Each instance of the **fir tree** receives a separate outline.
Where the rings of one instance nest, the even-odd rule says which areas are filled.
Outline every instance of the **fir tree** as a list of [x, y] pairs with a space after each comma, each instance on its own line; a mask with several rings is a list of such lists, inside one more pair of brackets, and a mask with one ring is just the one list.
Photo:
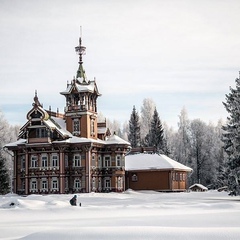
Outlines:
[[8, 193], [10, 189], [9, 186], [9, 178], [8, 171], [7, 171], [5, 163], [6, 163], [6, 160], [3, 156], [0, 150], [0, 194], [4, 194]]
[[160, 119], [156, 108], [155, 108], [151, 123], [151, 127], [149, 133], [146, 135], [145, 140], [145, 145], [155, 147], [157, 151], [157, 152], [167, 154], [165, 155], [169, 154], [169, 150], [168, 150], [166, 141], [164, 138], [164, 130]]
[[140, 124], [138, 112], [137, 113], [136, 109], [134, 105], [133, 108], [130, 118], [129, 123], [129, 128], [128, 139], [131, 144], [132, 147], [139, 147], [141, 142], [140, 133]]
[[240, 174], [240, 80], [238, 77], [236, 80], [236, 89], [230, 88], [230, 93], [226, 95], [226, 100], [223, 104], [229, 114], [227, 124], [223, 128], [224, 131], [223, 136], [224, 149], [228, 156], [227, 161], [229, 170], [228, 181], [230, 190], [231, 190], [239, 194]]

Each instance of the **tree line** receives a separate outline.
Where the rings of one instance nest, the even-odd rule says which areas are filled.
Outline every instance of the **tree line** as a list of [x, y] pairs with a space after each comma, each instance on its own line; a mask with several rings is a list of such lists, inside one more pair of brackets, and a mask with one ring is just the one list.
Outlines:
[[12, 142], [17, 140], [17, 137], [19, 132], [20, 126], [11, 126], [5, 118], [3, 113], [0, 110], [0, 194], [5, 194], [10, 192], [11, 190], [12, 179], [13, 169], [13, 165], [11, 153], [5, 150], [4, 151], [4, 146], [8, 143]]
[[217, 124], [210, 123], [206, 123], [200, 119], [188, 119], [187, 109], [183, 108], [179, 114], [178, 129], [175, 130], [166, 123], [162, 123], [157, 110], [156, 105], [153, 100], [148, 98], [144, 99], [139, 113], [134, 105], [129, 120], [130, 121], [124, 123], [122, 129], [119, 122], [107, 120], [107, 124], [110, 130], [114, 131], [123, 138], [131, 143], [132, 147], [147, 146], [154, 147], [158, 153], [166, 155], [179, 162], [192, 168], [193, 172], [189, 178], [189, 184], [200, 183], [208, 187], [213, 189], [226, 186], [235, 194], [240, 194], [239, 186], [240, 184], [240, 81], [238, 77], [236, 80], [236, 88], [230, 88], [230, 93], [226, 95], [226, 101], [222, 103], [229, 115], [226, 121], [219, 120]]

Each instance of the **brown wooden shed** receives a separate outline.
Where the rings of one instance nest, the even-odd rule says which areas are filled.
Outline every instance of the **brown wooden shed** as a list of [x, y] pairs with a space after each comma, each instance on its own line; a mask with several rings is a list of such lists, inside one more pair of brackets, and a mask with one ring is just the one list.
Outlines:
[[134, 190], [144, 190], [167, 191], [185, 191], [187, 188], [187, 174], [192, 171], [192, 169], [180, 163], [173, 160], [165, 155], [153, 153], [139, 153], [137, 154], [127, 155], [125, 159], [125, 167], [126, 187]]

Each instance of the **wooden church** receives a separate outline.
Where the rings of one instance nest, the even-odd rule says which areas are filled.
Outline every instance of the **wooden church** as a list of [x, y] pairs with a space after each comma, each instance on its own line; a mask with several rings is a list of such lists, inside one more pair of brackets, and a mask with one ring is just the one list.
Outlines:
[[130, 143], [122, 139], [115, 134], [111, 135], [109, 131], [106, 127], [106, 122], [98, 122], [97, 104], [97, 100], [100, 94], [95, 80], [88, 80], [85, 73], [83, 66], [82, 56], [85, 52], [86, 48], [82, 46], [80, 37], [79, 44], [75, 49], [79, 56], [79, 67], [76, 76], [61, 93], [66, 99], [66, 104], [64, 113], [54, 112], [44, 109], [40, 103], [36, 91], [34, 98], [33, 107], [27, 114], [27, 122], [20, 130], [18, 141], [5, 146], [14, 153], [14, 175], [13, 184], [14, 192], [18, 194], [51, 194], [55, 193], [62, 194], [67, 193], [94, 192], [107, 192], [111, 191], [120, 192], [125, 190], [125, 155], [130, 149]]

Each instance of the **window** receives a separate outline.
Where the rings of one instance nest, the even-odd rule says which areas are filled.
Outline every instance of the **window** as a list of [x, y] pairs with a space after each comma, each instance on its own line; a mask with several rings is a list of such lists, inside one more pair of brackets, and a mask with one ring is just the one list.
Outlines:
[[53, 178], [52, 181], [52, 190], [58, 190], [58, 179], [57, 178]]
[[132, 176], [132, 180], [133, 182], [137, 182], [138, 180], [138, 178], [136, 174], [133, 174]]
[[31, 168], [36, 168], [37, 166], [37, 160], [38, 160], [36, 155], [32, 155], [31, 158]]
[[181, 172], [179, 175], [180, 175], [180, 181], [183, 181], [183, 177]]
[[187, 177], [187, 176], [184, 172], [183, 174], [183, 181], [186, 181]]
[[122, 190], [123, 186], [123, 181], [122, 177], [119, 176], [117, 179], [117, 188], [118, 190]]
[[48, 160], [47, 155], [45, 154], [41, 156], [41, 167], [44, 167], [42, 168], [47, 167], [48, 163], [47, 164]]
[[46, 129], [47, 128], [38, 128], [40, 129], [36, 129], [36, 137], [39, 138], [44, 138], [48, 137], [48, 133]]
[[25, 190], [25, 179], [21, 181], [21, 184], [22, 190]]
[[30, 187], [31, 189], [29, 190], [34, 191], [38, 190], [37, 189], [37, 181], [34, 177], [34, 179], [31, 179], [30, 183]]
[[52, 167], [58, 167], [59, 166], [58, 161], [58, 156], [59, 155], [56, 154], [52, 155]]
[[24, 169], [25, 169], [25, 156], [21, 156], [21, 168]]
[[93, 177], [92, 180], [92, 191], [95, 191], [96, 189], [96, 184], [95, 177]]
[[177, 173], [175, 173], [175, 180], [178, 181], [179, 181], [179, 174]]
[[98, 180], [98, 191], [101, 192], [102, 190], [102, 181], [100, 177]]
[[46, 179], [42, 179], [42, 187], [41, 185], [42, 190], [47, 190], [47, 180]]
[[80, 134], [80, 123], [79, 119], [74, 119], [73, 122], [73, 134]]
[[76, 190], [80, 190], [81, 188], [81, 182], [79, 178], [78, 178], [74, 180], [74, 189]]
[[105, 156], [104, 159], [104, 167], [110, 167], [111, 165], [111, 163], [110, 156]]
[[79, 154], [75, 154], [77, 155], [74, 155], [74, 159], [73, 166], [76, 167], [80, 167], [81, 165], [81, 156]]
[[98, 167], [101, 168], [102, 166], [102, 158], [100, 154], [98, 157]]
[[92, 120], [91, 118], [91, 136], [95, 136], [95, 130], [94, 123], [95, 123], [93, 118]]
[[92, 166], [95, 167], [96, 166], [95, 157], [95, 153], [93, 153], [92, 156]]
[[68, 190], [68, 180], [69, 179], [65, 178], [65, 190]]
[[65, 167], [68, 167], [68, 155], [66, 153], [64, 156], [65, 163]]
[[121, 157], [122, 156], [118, 155], [116, 157], [116, 167], [120, 167], [121, 165]]
[[104, 182], [105, 182], [104, 186], [105, 184], [105, 190], [110, 190], [111, 186], [110, 178], [106, 178]]

